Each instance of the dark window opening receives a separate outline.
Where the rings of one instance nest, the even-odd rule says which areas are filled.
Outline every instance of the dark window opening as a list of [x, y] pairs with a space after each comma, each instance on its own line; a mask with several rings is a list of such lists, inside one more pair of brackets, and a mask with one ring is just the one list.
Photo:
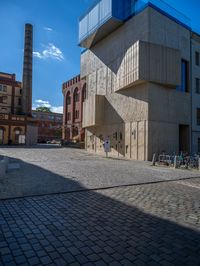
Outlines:
[[78, 119], [79, 117], [79, 111], [77, 109], [75, 112], [75, 119]]
[[71, 113], [69, 111], [67, 114], [67, 121], [71, 120]]
[[200, 79], [198, 78], [195, 79], [196, 83], [195, 81], [196, 85], [196, 93], [200, 94]]
[[70, 93], [69, 91], [67, 94], [66, 100], [66, 104], [69, 105], [71, 104], [71, 100]]
[[182, 58], [181, 65], [181, 85], [177, 87], [177, 90], [181, 92], [189, 92], [189, 66], [188, 61], [187, 61], [183, 59]]
[[79, 95], [78, 91], [75, 91], [74, 97], [74, 101], [77, 102], [79, 101]]
[[200, 125], [200, 108], [197, 108], [197, 125]]
[[200, 138], [198, 138], [198, 153], [200, 153]]
[[195, 62], [198, 67], [200, 64], [200, 56], [199, 52], [195, 52]]

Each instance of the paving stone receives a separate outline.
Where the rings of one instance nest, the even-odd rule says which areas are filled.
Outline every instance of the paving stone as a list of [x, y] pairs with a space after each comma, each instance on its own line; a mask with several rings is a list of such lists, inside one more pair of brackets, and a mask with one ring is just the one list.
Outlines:
[[[37, 187], [41, 171], [44, 176], [43, 180], [47, 190], [54, 190], [53, 183], [55, 179], [59, 182], [55, 184], [55, 189], [59, 188], [82, 189], [84, 184], [91, 189], [102, 185], [117, 186], [132, 181], [138, 183], [138, 185], [71, 193], [63, 193], [51, 195], [5, 200], [0, 200], [0, 264], [15, 265], [57, 265], [61, 266], [74, 264], [83, 265], [149, 265], [155, 266], [160, 265], [189, 265], [193, 266], [200, 265], [200, 177], [174, 181], [150, 184], [149, 181], [162, 181], [169, 178], [173, 171], [175, 176], [171, 176], [171, 180], [180, 176], [186, 177], [186, 172], [171, 170], [166, 172], [156, 168], [149, 168], [148, 164], [128, 161], [107, 160], [100, 157], [89, 157], [84, 152], [78, 151], [70, 157], [64, 149], [49, 155], [45, 149], [41, 150], [41, 157], [38, 161], [37, 150], [24, 149], [21, 154], [14, 150], [13, 156], [17, 155], [24, 160], [23, 165], [20, 171], [31, 172], [27, 177], [30, 186]], [[75, 171], [74, 175], [80, 174], [77, 179], [72, 179], [69, 171]], [[59, 162], [56, 158], [58, 154], [62, 155]], [[48, 172], [52, 170], [54, 177]], [[112, 169], [108, 171], [107, 164]], [[141, 184], [145, 180], [149, 182]], [[91, 173], [95, 176], [93, 180]], [[86, 177], [82, 177], [85, 172]], [[149, 169], [149, 178], [147, 173]]]
[[40, 261], [41, 261], [43, 265], [47, 265], [52, 262], [51, 258], [48, 256], [43, 256], [45, 257], [40, 257]]
[[28, 261], [31, 266], [37, 265], [40, 264], [39, 258], [37, 257], [31, 257], [33, 258], [29, 258]]
[[22, 255], [20, 256], [15, 257], [15, 260], [18, 265], [19, 265], [26, 262], [26, 257]]

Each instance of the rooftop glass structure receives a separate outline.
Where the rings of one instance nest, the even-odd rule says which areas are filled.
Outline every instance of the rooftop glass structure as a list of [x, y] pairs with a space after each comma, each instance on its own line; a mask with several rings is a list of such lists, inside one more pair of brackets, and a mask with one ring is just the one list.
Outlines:
[[79, 19], [79, 45], [85, 48], [89, 48], [125, 22], [129, 18], [143, 11], [147, 7], [149, 6], [153, 8], [162, 13], [183, 26], [190, 29], [190, 20], [184, 15], [161, 0], [97, 0], [93, 6]]

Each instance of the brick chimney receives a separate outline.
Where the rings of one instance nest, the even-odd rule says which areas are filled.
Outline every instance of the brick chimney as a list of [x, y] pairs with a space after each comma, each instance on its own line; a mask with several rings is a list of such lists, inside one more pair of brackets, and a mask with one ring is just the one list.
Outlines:
[[22, 110], [23, 114], [30, 115], [31, 115], [32, 109], [32, 62], [33, 42], [33, 26], [30, 24], [25, 24], [25, 30], [24, 49], [24, 55], [23, 70], [22, 89]]

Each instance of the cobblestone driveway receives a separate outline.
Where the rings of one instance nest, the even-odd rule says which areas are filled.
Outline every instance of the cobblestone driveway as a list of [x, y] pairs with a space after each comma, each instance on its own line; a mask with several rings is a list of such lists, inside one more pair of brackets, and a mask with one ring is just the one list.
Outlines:
[[12, 162], [20, 163], [21, 168], [18, 170], [9, 171], [6, 179], [0, 179], [0, 198], [20, 197], [30, 195], [40, 195], [63, 192], [110, 187], [125, 185], [147, 183], [169, 180], [173, 180], [191, 177], [200, 177], [200, 172], [198, 171], [177, 170], [157, 167], [152, 167], [151, 163], [125, 160], [108, 159], [101, 157], [89, 154], [82, 150], [45, 146], [39, 146], [39, 148], [6, 148], [0, 149], [0, 154], [5, 155], [10, 157]]
[[0, 264], [11, 266], [16, 265], [101, 265], [140, 265], [181, 265], [200, 265], [200, 178], [182, 181], [174, 181], [155, 184], [137, 185], [117, 188], [53, 195], [33, 197], [0, 201], [0, 247], [1, 253]]
[[[21, 169], [8, 172], [7, 178], [0, 181], [0, 194], [1, 198], [21, 196], [30, 196], [20, 198], [0, 200], [0, 265], [10, 266], [15, 265], [56, 265], [60, 266], [75, 265], [114, 265], [136, 265], [140, 266], [147, 265], [189, 265], [193, 266], [200, 265], [200, 181], [199, 172], [192, 172], [179, 170], [154, 168], [147, 162], [136, 162], [121, 160], [113, 160], [90, 155], [83, 151], [57, 148], [21, 149], [8, 148], [0, 150], [0, 154], [8, 155], [13, 162], [21, 163]], [[58, 192], [68, 192], [53, 195]], [[151, 183], [161, 181], [161, 183]]]

